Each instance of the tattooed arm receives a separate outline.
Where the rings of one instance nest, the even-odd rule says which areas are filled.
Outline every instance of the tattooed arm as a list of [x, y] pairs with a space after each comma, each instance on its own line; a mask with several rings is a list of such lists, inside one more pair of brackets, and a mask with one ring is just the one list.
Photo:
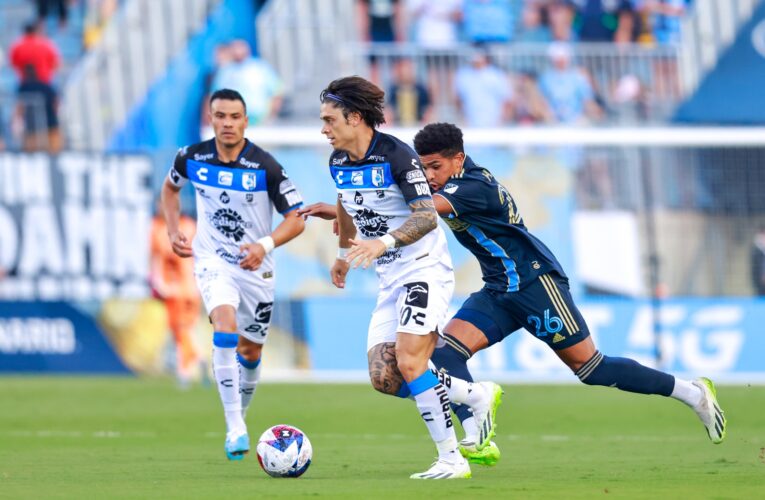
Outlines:
[[382, 343], [375, 346], [368, 351], [368, 360], [370, 380], [374, 389], [382, 393], [392, 395], [397, 395], [404, 382], [403, 377], [398, 368], [395, 352], [395, 343]]
[[412, 211], [410, 217], [397, 229], [390, 233], [396, 241], [395, 246], [398, 247], [409, 245], [419, 240], [426, 234], [436, 228], [438, 218], [432, 198], [421, 198], [412, 201], [409, 205]]

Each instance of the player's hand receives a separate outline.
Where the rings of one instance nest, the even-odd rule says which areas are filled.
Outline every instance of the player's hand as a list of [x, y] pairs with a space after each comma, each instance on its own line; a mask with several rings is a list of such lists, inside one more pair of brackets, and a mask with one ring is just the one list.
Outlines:
[[172, 248], [173, 252], [179, 256], [185, 258], [192, 257], [193, 253], [192, 248], [190, 242], [186, 236], [180, 231], [176, 231], [168, 234], [169, 238]]
[[370, 264], [381, 256], [387, 249], [384, 243], [379, 239], [370, 240], [350, 239], [352, 247], [347, 256], [347, 261], [355, 269], [361, 265], [364, 269], [368, 268]]
[[345, 287], [346, 277], [350, 267], [349, 263], [345, 260], [341, 259], [336, 259], [335, 262], [330, 271], [331, 281], [336, 287], [341, 289]]
[[310, 216], [317, 217], [326, 220], [335, 220], [337, 217], [336, 205], [331, 205], [327, 203], [319, 202], [320, 203], [315, 203], [302, 208], [298, 209], [297, 214], [305, 219], [306, 219]]
[[260, 243], [251, 243], [247, 244], [240, 245], [240, 252], [246, 255], [239, 265], [243, 270], [255, 271], [260, 267], [266, 254], [265, 248]]

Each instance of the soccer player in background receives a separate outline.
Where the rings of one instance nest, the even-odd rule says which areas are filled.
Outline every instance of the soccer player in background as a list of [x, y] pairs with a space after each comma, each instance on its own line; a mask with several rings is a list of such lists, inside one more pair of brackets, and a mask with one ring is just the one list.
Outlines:
[[367, 80], [354, 76], [334, 80], [321, 93], [320, 117], [323, 122], [322, 132], [334, 149], [329, 160], [329, 168], [338, 192], [336, 208], [339, 231], [339, 247], [338, 256], [330, 272], [333, 285], [344, 289], [350, 265], [367, 267], [375, 261], [380, 287], [377, 303], [368, 328], [368, 358], [370, 378], [375, 389], [386, 394], [402, 397], [412, 396], [438, 450], [438, 459], [429, 470], [410, 476], [415, 479], [454, 479], [472, 477], [469, 465], [459, 452], [451, 418], [450, 400], [470, 405], [485, 432], [483, 436], [487, 444], [493, 430], [493, 414], [501, 396], [501, 389], [494, 383], [471, 383], [456, 381], [446, 387], [428, 367], [429, 358], [439, 340], [438, 325], [444, 319], [453, 291], [453, 271], [444, 233], [438, 225], [432, 198], [417, 156], [411, 148], [393, 136], [379, 132], [376, 128], [384, 122], [384, 92]]
[[[201, 304], [194, 277], [193, 261], [178, 256], [174, 251], [168, 239], [167, 225], [161, 213], [161, 206], [152, 221], [151, 238], [151, 270], [150, 281], [154, 294], [164, 303], [170, 328], [176, 348], [176, 376], [181, 387], [188, 387], [194, 368], [200, 364], [200, 358], [193, 340], [193, 333], [198, 323]], [[196, 225], [194, 219], [186, 215], [180, 215], [178, 229], [192, 241], [196, 231]]]
[[[508, 190], [486, 169], [477, 165], [465, 154], [461, 130], [452, 124], [437, 123], [428, 125], [415, 135], [414, 146], [421, 159], [433, 196], [434, 207], [460, 243], [473, 253], [480, 262], [485, 287], [470, 296], [444, 329], [445, 344], [435, 349], [431, 359], [438, 368], [455, 379], [473, 381], [466, 363], [473, 354], [501, 341], [514, 331], [524, 328], [548, 345], [584, 384], [613, 387], [630, 392], [668, 396], [680, 400], [693, 409], [703, 423], [712, 442], [721, 443], [726, 436], [726, 419], [717, 402], [714, 384], [707, 378], [687, 381], [642, 365], [631, 359], [605, 356], [596, 349], [586, 324], [570, 295], [567, 278], [560, 264], [550, 250], [528, 231]], [[482, 448], [474, 444], [479, 434], [467, 408], [456, 406], [455, 410], [467, 435], [460, 443], [460, 451], [472, 463], [494, 465], [501, 454], [493, 442]], [[333, 206], [319, 203], [303, 208], [300, 213], [331, 219], [334, 213]]]
[[[304, 221], [295, 211], [302, 203], [302, 198], [282, 167], [272, 156], [245, 138], [244, 132], [248, 124], [245, 104], [241, 95], [232, 89], [221, 89], [212, 94], [209, 107], [215, 138], [185, 147], [178, 152], [162, 188], [162, 206], [173, 251], [181, 257], [194, 257], [197, 284], [214, 328], [213, 347], [213, 369], [224, 411], [227, 428], [225, 452], [229, 460], [241, 460], [249, 450], [249, 441], [244, 416], [259, 380], [261, 354], [269, 329], [274, 294], [273, 249], [293, 239], [304, 230]], [[193, 242], [179, 227], [180, 202], [179, 191], [190, 180], [196, 190], [198, 226]], [[285, 217], [283, 221], [271, 232], [273, 208]]]

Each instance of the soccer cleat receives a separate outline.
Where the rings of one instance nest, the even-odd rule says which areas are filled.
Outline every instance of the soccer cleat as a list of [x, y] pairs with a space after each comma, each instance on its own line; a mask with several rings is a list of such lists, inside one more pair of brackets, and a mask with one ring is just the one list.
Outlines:
[[501, 404], [502, 400], [503, 391], [498, 384], [491, 382], [481, 382], [477, 384], [485, 391], [484, 398], [477, 404], [472, 406], [473, 416], [475, 420], [479, 433], [478, 439], [474, 445], [477, 452], [488, 446], [491, 439], [496, 433], [496, 414], [498, 406]]
[[244, 433], [235, 438], [230, 439], [227, 437], [225, 444], [225, 452], [228, 459], [234, 461], [242, 460], [249, 451], [250, 450], [248, 433]]
[[453, 463], [438, 459], [440, 460], [434, 462], [430, 468], [426, 472], [411, 474], [410, 479], [470, 479], [472, 475], [468, 462], [462, 458], [458, 463]]
[[499, 461], [501, 454], [499, 449], [493, 441], [490, 441], [488, 446], [484, 447], [481, 451], [477, 450], [473, 441], [468, 441], [463, 439], [460, 443], [459, 450], [461, 455], [466, 458], [469, 463], [487, 466], [494, 466]]
[[703, 395], [701, 401], [693, 408], [706, 428], [710, 439], [715, 444], [719, 444], [725, 439], [727, 422], [724, 413], [720, 408], [717, 401], [716, 390], [711, 380], [705, 377], [701, 377], [691, 382], [702, 390]]

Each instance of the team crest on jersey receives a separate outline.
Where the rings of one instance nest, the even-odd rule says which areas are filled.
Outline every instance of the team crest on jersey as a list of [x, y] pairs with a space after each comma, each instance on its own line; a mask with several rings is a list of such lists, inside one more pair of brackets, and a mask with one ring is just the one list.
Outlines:
[[372, 182], [373, 186], [378, 187], [383, 185], [384, 181], [384, 169], [380, 167], [376, 167], [372, 169]]
[[218, 210], [213, 214], [208, 214], [208, 219], [218, 231], [237, 242], [241, 241], [245, 234], [246, 229], [251, 228], [251, 223], [245, 222], [239, 213], [229, 208], [223, 208]]
[[447, 183], [443, 188], [445, 192], [449, 194], [453, 194], [457, 190], [459, 186], [455, 184], [451, 183]]
[[230, 201], [230, 196], [228, 195], [226, 191], [223, 191], [219, 197], [220, 201], [225, 204], [228, 204]]
[[406, 289], [407, 297], [406, 295], [405, 305], [423, 308], [427, 308], [428, 302], [429, 286], [427, 282], [412, 282], [404, 285]]
[[358, 191], [356, 191], [354, 197], [354, 202], [359, 205], [360, 205], [363, 203], [364, 199], [362, 194]]
[[257, 182], [257, 177], [255, 173], [247, 172], [242, 174], [242, 186], [245, 190], [250, 191], [255, 190]]
[[389, 227], [387, 223], [392, 217], [378, 214], [371, 210], [365, 208], [357, 211], [354, 217], [355, 222], [361, 233], [368, 237], [381, 237], [389, 231]]

